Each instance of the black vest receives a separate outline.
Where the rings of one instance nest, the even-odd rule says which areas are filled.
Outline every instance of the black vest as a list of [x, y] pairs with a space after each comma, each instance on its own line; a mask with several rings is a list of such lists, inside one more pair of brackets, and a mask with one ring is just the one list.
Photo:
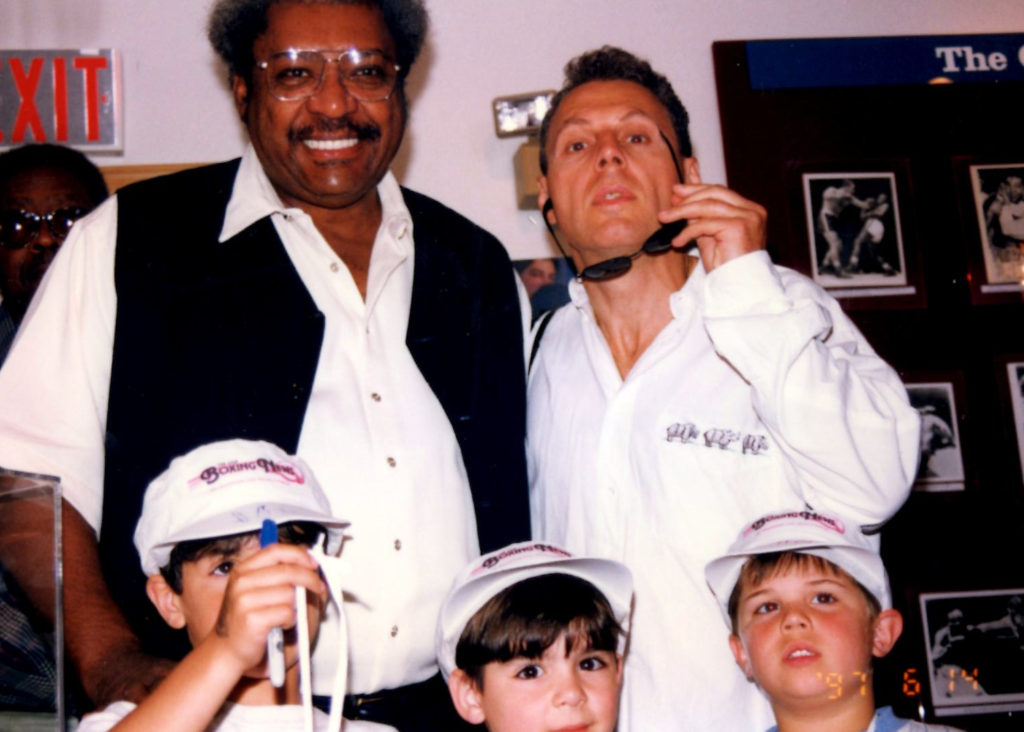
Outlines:
[[[115, 262], [115, 286], [118, 300], [107, 421], [105, 478], [100, 553], [108, 588], [149, 651], [174, 657], [188, 650], [183, 634], [170, 631], [148, 601], [133, 537], [145, 488], [178, 455], [207, 442], [237, 437], [267, 440], [295, 453], [319, 355], [325, 322], [305, 288], [268, 216], [222, 244], [217, 241], [238, 167], [238, 160], [138, 183], [118, 191], [118, 237]], [[472, 491], [481, 550], [485, 552], [529, 536], [525, 457], [525, 384], [522, 331], [517, 292], [506, 252], [491, 235], [432, 199], [402, 189], [414, 225], [415, 257], [412, 302], [406, 341], [413, 358], [447, 414], [459, 443]]]

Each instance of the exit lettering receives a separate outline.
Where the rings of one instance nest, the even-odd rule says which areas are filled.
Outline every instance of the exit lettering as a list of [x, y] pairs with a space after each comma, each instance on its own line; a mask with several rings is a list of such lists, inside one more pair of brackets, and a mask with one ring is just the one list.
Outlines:
[[119, 141], [117, 112], [118, 106], [115, 96], [117, 70], [113, 51], [75, 51], [42, 50], [38, 51], [0, 51], [0, 146], [47, 142], [83, 146], [115, 147]]

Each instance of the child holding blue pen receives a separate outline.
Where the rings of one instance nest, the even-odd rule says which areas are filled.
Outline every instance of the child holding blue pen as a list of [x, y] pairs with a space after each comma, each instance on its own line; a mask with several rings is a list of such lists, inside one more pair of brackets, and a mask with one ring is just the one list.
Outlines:
[[140, 706], [123, 700], [82, 718], [80, 732], [143, 730], [215, 731], [328, 729], [327, 716], [300, 703], [298, 635], [304, 635], [306, 627], [296, 611], [296, 599], [304, 596], [308, 638], [315, 638], [328, 590], [310, 548], [324, 544], [327, 554], [337, 554], [344, 522], [333, 517], [327, 499], [304, 462], [265, 442], [233, 440], [204, 445], [177, 459], [148, 486], [134, 539], [147, 580], [147, 594], [165, 621], [172, 627], [185, 629], [194, 648]]

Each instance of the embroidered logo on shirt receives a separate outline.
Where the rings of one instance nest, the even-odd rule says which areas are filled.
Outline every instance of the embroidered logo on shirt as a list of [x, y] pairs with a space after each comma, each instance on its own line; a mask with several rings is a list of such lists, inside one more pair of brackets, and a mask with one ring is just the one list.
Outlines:
[[716, 447], [723, 450], [735, 449], [732, 444], [737, 443], [743, 454], [758, 455], [767, 451], [769, 447], [766, 435], [744, 433], [734, 430], [723, 428], [712, 428], [702, 431], [692, 422], [683, 423], [675, 422], [666, 429], [666, 441], [670, 442], [677, 441], [681, 444], [702, 444], [706, 447], [711, 448]]

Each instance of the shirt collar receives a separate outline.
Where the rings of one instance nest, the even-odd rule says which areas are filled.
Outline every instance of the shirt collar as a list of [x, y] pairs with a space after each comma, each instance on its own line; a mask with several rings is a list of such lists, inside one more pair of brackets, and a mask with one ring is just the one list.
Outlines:
[[260, 163], [251, 142], [245, 149], [226, 209], [224, 222], [220, 235], [219, 241], [223, 242], [233, 237], [257, 221], [274, 213], [283, 212], [287, 210], [274, 189]]
[[[226, 209], [224, 223], [218, 240], [222, 242], [233, 237], [257, 221], [275, 213], [297, 212], [298, 210], [284, 205], [262, 167], [251, 143], [246, 146]], [[411, 232], [412, 221], [399, 186], [392, 173], [388, 171], [377, 187], [382, 207], [382, 230], [390, 233], [394, 239], [412, 242], [412, 237], [402, 238], [402, 233]]]
[[382, 208], [382, 219], [381, 230], [388, 233], [393, 240], [404, 242], [409, 254], [412, 252], [412, 229], [413, 225], [411, 215], [406, 205], [400, 186], [392, 173], [388, 171], [378, 184], [377, 189]]
[[701, 258], [697, 256], [695, 265], [690, 272], [683, 287], [670, 295], [669, 305], [674, 318], [679, 319], [683, 314], [693, 310], [695, 298], [699, 297], [698, 293], [702, 293], [707, 275]]

